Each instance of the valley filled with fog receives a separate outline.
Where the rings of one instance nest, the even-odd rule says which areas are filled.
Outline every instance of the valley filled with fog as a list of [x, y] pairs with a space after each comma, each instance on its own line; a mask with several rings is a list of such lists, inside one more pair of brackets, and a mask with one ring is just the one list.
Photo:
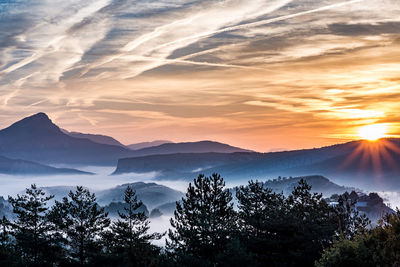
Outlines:
[[[170, 181], [164, 180], [160, 181], [156, 180], [157, 176], [156, 172], [141, 174], [134, 174], [134, 173], [119, 175], [110, 175], [115, 168], [111, 167], [107, 167], [87, 166], [79, 169], [94, 173], [93, 175], [58, 175], [44, 176], [22, 175], [21, 176], [0, 174], [0, 195], [7, 199], [9, 195], [14, 196], [17, 194], [23, 194], [26, 188], [29, 188], [31, 184], [35, 184], [39, 187], [43, 188], [54, 187], [74, 187], [78, 185], [88, 188], [91, 192], [95, 194], [101, 190], [111, 189], [119, 185], [138, 182], [150, 183], [154, 182], [185, 193], [188, 183], [184, 181]], [[164, 232], [168, 230], [170, 226], [169, 220], [172, 214], [164, 214], [155, 218], [150, 218], [150, 232]], [[155, 240], [154, 244], [162, 246], [165, 245], [165, 236], [160, 240]]]
[[[80, 166], [80, 170], [92, 173], [91, 175], [10, 175], [0, 174], [0, 195], [7, 199], [9, 195], [13, 196], [23, 193], [31, 184], [35, 184], [39, 187], [46, 189], [51, 188], [64, 188], [61, 192], [62, 196], [66, 195], [67, 191], [79, 185], [89, 189], [93, 193], [101, 195], [104, 190], [110, 190], [118, 186], [142, 182], [147, 184], [154, 183], [180, 192], [185, 193], [189, 182], [196, 178], [196, 174], [193, 174], [185, 179], [177, 180], [173, 179], [169, 180], [164, 177], [159, 179], [159, 172], [137, 173], [130, 173], [115, 175], [111, 175], [116, 167], [110, 167], [88, 166], [84, 167]], [[173, 216], [173, 212], [171, 209], [167, 212], [163, 212], [160, 216], [154, 217], [150, 217], [150, 232], [166, 232], [170, 227], [169, 219]], [[383, 199], [386, 204], [393, 209], [400, 206], [400, 193], [393, 191], [380, 191], [378, 193]], [[337, 185], [324, 178], [330, 184], [314, 184], [316, 193], [320, 191], [327, 197], [338, 190]], [[266, 187], [271, 186], [273, 190], [288, 193], [292, 187], [285, 185], [286, 189], [280, 185], [281, 182], [276, 179], [269, 182], [265, 179], [261, 180], [266, 183]], [[227, 188], [233, 188], [236, 186], [247, 184], [247, 180], [243, 179], [242, 180], [236, 179], [230, 180], [229, 177], [224, 177], [225, 179]], [[165, 236], [160, 240], [156, 240], [152, 242], [157, 245], [165, 246]], [[144, 201], [149, 214], [156, 206], [150, 205]], [[344, 190], [350, 191], [352, 187], [339, 186]], [[77, 166], [56, 165], [54, 167], [75, 167]], [[100, 204], [103, 206], [110, 203], [100, 200]], [[356, 188], [367, 194], [370, 192], [361, 188]], [[327, 189], [333, 185], [336, 186], [331, 192]], [[175, 197], [174, 201], [180, 200], [180, 197]], [[60, 199], [61, 195], [56, 195], [56, 199]], [[110, 218], [117, 218], [111, 215]], [[49, 190], [48, 194], [53, 192]], [[313, 184], [312, 180], [308, 181]], [[170, 202], [170, 207], [173, 203]]]
[[35, 184], [39, 187], [66, 186], [83, 186], [88, 188], [95, 193], [99, 190], [108, 189], [122, 184], [138, 182], [154, 182], [182, 191], [186, 190], [187, 182], [183, 181], [169, 181], [165, 180], [159, 181], [156, 180], [157, 176], [156, 172], [141, 174], [132, 173], [120, 175], [110, 175], [115, 168], [113, 167], [105, 167], [90, 166], [86, 167], [80, 167], [80, 169], [86, 171], [94, 173], [93, 175], [47, 175], [43, 176], [35, 175], [10, 175], [0, 174], [0, 196], [4, 196], [5, 198], [9, 195], [14, 195], [21, 192], [32, 184]]

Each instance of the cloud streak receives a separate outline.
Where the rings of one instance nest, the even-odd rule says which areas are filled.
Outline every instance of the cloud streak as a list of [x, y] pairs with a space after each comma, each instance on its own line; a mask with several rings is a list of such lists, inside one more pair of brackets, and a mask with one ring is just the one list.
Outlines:
[[400, 88], [398, 76], [400, 57], [393, 52], [399, 49], [400, 2], [393, 0], [351, 0], [347, 1], [325, 0], [321, 1], [307, 0], [260, 0], [244, 1], [240, 0], [168, 1], [53, 0], [26, 4], [13, 3], [1, 5], [0, 30], [0, 106], [2, 119], [0, 126], [5, 126], [17, 119], [35, 112], [45, 111], [63, 127], [72, 130], [113, 135], [127, 143], [157, 139], [190, 140], [213, 139], [259, 150], [268, 150], [273, 147], [293, 148], [328, 144], [339, 141], [337, 137], [353, 139], [353, 133], [363, 124], [383, 121], [391, 123], [395, 132], [400, 126], [396, 123]]

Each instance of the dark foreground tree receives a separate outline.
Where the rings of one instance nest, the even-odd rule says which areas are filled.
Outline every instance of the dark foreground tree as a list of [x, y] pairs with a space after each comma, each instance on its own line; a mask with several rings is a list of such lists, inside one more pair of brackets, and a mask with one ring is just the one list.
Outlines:
[[158, 262], [158, 255], [160, 251], [158, 247], [151, 244], [151, 240], [158, 240], [164, 235], [157, 233], [148, 234], [150, 222], [144, 212], [139, 212], [139, 211], [143, 205], [142, 201], [138, 201], [135, 191], [129, 186], [128, 186], [124, 194], [124, 198], [125, 204], [124, 211], [118, 211], [119, 219], [113, 222], [110, 228], [111, 231], [108, 232], [103, 235], [105, 239], [108, 252], [112, 261], [112, 266], [157, 266]]
[[100, 208], [96, 202], [96, 197], [87, 190], [80, 186], [78, 186], [75, 192], [70, 191], [68, 198], [64, 196], [62, 203], [56, 202], [56, 205], [61, 205], [62, 209], [59, 214], [64, 214], [65, 217], [59, 221], [59, 228], [64, 230], [67, 236], [69, 257], [71, 261], [83, 265], [95, 262], [102, 254], [102, 246], [100, 236], [110, 224], [110, 220], [104, 210], [104, 208]]
[[15, 198], [11, 197], [8, 199], [13, 208], [13, 211], [16, 216], [16, 220], [11, 225], [13, 229], [12, 233], [15, 239], [17, 251], [16, 251], [25, 266], [43, 266], [50, 265], [49, 255], [50, 241], [48, 234], [50, 228], [50, 224], [46, 217], [46, 213], [48, 209], [47, 204], [54, 196], [46, 196], [45, 192], [33, 184], [30, 189], [26, 189], [25, 195], [19, 195]]
[[346, 266], [358, 267], [381, 266], [400, 266], [400, 212], [398, 209], [396, 213], [387, 215], [381, 220], [376, 228], [356, 234], [352, 241], [343, 237], [335, 242], [332, 247], [325, 250], [320, 260], [315, 263], [316, 266], [321, 267]]
[[338, 225], [338, 234], [340, 238], [352, 240], [355, 236], [362, 234], [367, 231], [368, 227], [370, 226], [371, 222], [365, 214], [361, 214], [355, 207], [356, 201], [351, 198], [347, 193], [339, 196], [338, 200], [338, 204], [334, 209]]
[[273, 266], [283, 262], [285, 258], [285, 254], [280, 252], [283, 247], [283, 242], [290, 238], [286, 225], [290, 221], [287, 221], [287, 217], [290, 211], [289, 207], [287, 206], [285, 197], [281, 194], [274, 193], [271, 189], [265, 187], [263, 183], [256, 181], [249, 181], [248, 185], [236, 188], [236, 197], [238, 200], [238, 213], [240, 228], [240, 234], [242, 243], [246, 245], [245, 248], [252, 256], [252, 266], [264, 266], [269, 265]]
[[229, 261], [233, 258], [226, 258], [227, 255], [234, 256], [238, 253], [231, 253], [232, 249], [239, 248], [235, 244], [234, 236], [236, 232], [236, 224], [235, 213], [231, 202], [232, 198], [231, 193], [226, 189], [224, 189], [225, 184], [222, 178], [218, 174], [214, 174], [208, 178], [201, 174], [194, 180], [194, 184], [190, 183], [185, 197], [181, 199], [183, 203], [177, 202], [176, 207], [175, 216], [171, 220], [171, 224], [173, 228], [168, 234], [170, 241], [167, 241], [166, 247], [171, 253], [172, 258], [179, 266], [218, 266], [229, 265]]
[[311, 186], [307, 184], [305, 180], [301, 179], [298, 185], [288, 197], [286, 201], [290, 209], [289, 214], [287, 214], [287, 224], [286, 222], [287, 232], [291, 234], [282, 250], [288, 250], [287, 261], [289, 265], [311, 266], [315, 260], [319, 258], [322, 252], [323, 248], [330, 245], [333, 237], [338, 229], [338, 226], [334, 211], [322, 197], [322, 194], [314, 193], [311, 192]]
[[0, 266], [12, 266], [16, 264], [17, 259], [15, 256], [14, 249], [10, 233], [11, 230], [10, 225], [11, 227], [10, 222], [4, 215], [0, 220]]
[[311, 266], [315, 260], [319, 258], [324, 248], [330, 246], [335, 238], [342, 236], [349, 238], [360, 232], [365, 231], [369, 223], [368, 219], [356, 211], [348, 199], [340, 198], [338, 206], [332, 207], [322, 198], [322, 194], [311, 193], [311, 186], [307, 184], [305, 180], [301, 179], [290, 195], [286, 197], [282, 194], [275, 193], [260, 182], [249, 181], [248, 185], [237, 188], [236, 196], [238, 200], [238, 212], [242, 242], [246, 246], [247, 252], [253, 256], [253, 265], [264, 266], [268, 265], [277, 266]]
[[50, 245], [51, 253], [50, 253], [52, 261], [55, 265], [59, 266], [63, 266], [69, 263], [67, 255], [68, 255], [68, 246], [67, 231], [71, 225], [72, 221], [68, 219], [69, 213], [69, 209], [65, 207], [63, 203], [56, 201], [52, 208], [48, 211], [47, 215], [47, 219], [50, 223], [49, 235], [51, 240]]

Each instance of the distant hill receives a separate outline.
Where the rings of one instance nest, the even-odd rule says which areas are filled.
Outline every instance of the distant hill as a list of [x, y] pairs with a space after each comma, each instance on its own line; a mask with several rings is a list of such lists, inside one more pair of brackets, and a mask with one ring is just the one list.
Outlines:
[[46, 114], [42, 113], [38, 113], [15, 123], [9, 127], [0, 131], [0, 155], [12, 158], [18, 158], [47, 164], [52, 163], [88, 165], [115, 165], [118, 158], [125, 157], [130, 155], [130, 150], [119, 146], [100, 144], [87, 139], [77, 138], [68, 135], [62, 132], [59, 127], [52, 122]]
[[[124, 193], [129, 184], [136, 192], [138, 200], [142, 200], [146, 207], [146, 212], [153, 208], [167, 203], [174, 202], [181, 199], [183, 193], [166, 186], [155, 183], [136, 182], [127, 184], [119, 185], [115, 187], [103, 190], [96, 191], [88, 188], [90, 192], [95, 193], [99, 205], [104, 206], [109, 206], [110, 210], [114, 209], [117, 206], [121, 205], [117, 203], [123, 203]], [[55, 196], [55, 200], [60, 200], [64, 197], [67, 196], [70, 191], [75, 191], [77, 186], [51, 186], [49, 187], [41, 187], [47, 194]], [[111, 207], [109, 203], [115, 203], [111, 205]]]
[[81, 138], [90, 140], [96, 143], [103, 144], [118, 146], [125, 147], [124, 145], [117, 140], [112, 137], [104, 135], [96, 134], [90, 134], [75, 132], [70, 132], [64, 129], [62, 129], [63, 132], [72, 137], [77, 138]]
[[151, 155], [160, 155], [180, 153], [208, 153], [212, 152], [217, 153], [224, 153], [247, 152], [252, 152], [248, 150], [213, 141], [199, 141], [197, 142], [193, 142], [171, 143], [166, 143], [161, 145], [149, 147], [133, 151], [132, 152], [132, 157], [139, 157]]
[[124, 192], [129, 184], [134, 190], [135, 190], [139, 200], [142, 200], [146, 207], [150, 209], [169, 202], [173, 202], [179, 200], [183, 195], [183, 193], [165, 186], [154, 183], [135, 182], [135, 183], [125, 184], [109, 189], [97, 192], [96, 194], [98, 201], [100, 205], [104, 205], [108, 204], [112, 202], [123, 202]]
[[182, 179], [191, 180], [200, 173], [209, 174], [215, 172], [219, 173], [230, 181], [243, 181], [251, 179], [264, 180], [279, 176], [299, 176], [322, 175], [329, 178], [333, 181], [339, 183], [371, 190], [400, 189], [400, 140], [393, 138], [389, 139], [383, 139], [376, 142], [362, 141], [356, 141], [320, 148], [278, 152], [262, 153], [249, 152], [245, 153], [183, 153], [160, 155], [152, 155], [140, 157], [119, 159], [115, 173], [160, 171], [159, 179]]
[[149, 142], [144, 142], [128, 145], [126, 146], [130, 149], [133, 150], [137, 150], [150, 147], [157, 146], [168, 143], [172, 143], [171, 141], [163, 140], [157, 140]]
[[371, 190], [382, 189], [400, 189], [400, 159], [400, 139], [384, 139], [377, 143], [365, 141], [359, 142], [357, 148], [350, 152], [335, 156], [334, 157], [309, 164], [288, 169], [287, 172], [293, 174], [319, 173], [330, 177], [334, 177], [337, 181], [343, 183], [363, 186]]
[[154, 171], [162, 172], [165, 174], [175, 171], [179, 173], [196, 173], [213, 168], [218, 169], [218, 167], [234, 163], [239, 164], [253, 160], [263, 154], [243, 152], [237, 152], [235, 153], [179, 153], [175, 154], [153, 155], [130, 158], [124, 158], [119, 160], [114, 174], [119, 174], [132, 172], [143, 173]]
[[311, 190], [312, 192], [321, 193], [325, 196], [330, 196], [334, 194], [342, 194], [346, 192], [350, 192], [356, 189], [349, 187], [341, 186], [336, 184], [332, 182], [327, 178], [322, 176], [314, 175], [315, 176], [310, 176], [283, 178], [280, 177], [272, 180], [268, 180], [264, 182], [265, 187], [270, 188], [275, 192], [282, 192], [286, 195], [289, 195], [298, 184], [301, 179], [304, 179], [308, 184], [312, 186]]
[[11, 159], [1, 156], [0, 157], [0, 173], [4, 174], [15, 175], [63, 175], [86, 174], [93, 174], [93, 173], [81, 171], [76, 169], [66, 168], [57, 168], [37, 163], [29, 161], [16, 159]]
[[[383, 199], [376, 193], [373, 192], [368, 194], [362, 192], [350, 191], [343, 193], [342, 195], [347, 197], [351, 202], [355, 203], [354, 207], [362, 214], [365, 214], [371, 221], [373, 225], [377, 224], [379, 219], [380, 219], [386, 214], [390, 214], [396, 212], [385, 204]], [[338, 200], [339, 196], [337, 194], [325, 199], [331, 205], [336, 205]]]
[[175, 154], [137, 156], [133, 158], [125, 158], [119, 159], [115, 174], [133, 172], [163, 171], [168, 173], [168, 177], [182, 178], [182, 175], [201, 173], [223, 172], [225, 176], [235, 179], [239, 176], [245, 176], [242, 178], [258, 178], [262, 179], [280, 175], [278, 171], [314, 163], [350, 152], [355, 148], [354, 142], [345, 144], [315, 149], [263, 153], [251, 152], [247, 151], [231, 153], [189, 153], [179, 152]]
[[134, 150], [129, 149], [111, 137], [99, 135], [76, 133], [71, 133], [60, 129], [57, 125], [53, 123], [45, 113], [39, 113], [23, 119], [0, 131], [0, 155], [10, 158], [16, 158], [46, 164], [94, 165], [97, 166], [115, 166], [120, 158], [143, 156], [147, 155], [179, 153], [188, 152], [193, 153], [210, 152], [231, 153], [245, 150], [217, 142], [205, 141], [186, 143], [171, 143]]

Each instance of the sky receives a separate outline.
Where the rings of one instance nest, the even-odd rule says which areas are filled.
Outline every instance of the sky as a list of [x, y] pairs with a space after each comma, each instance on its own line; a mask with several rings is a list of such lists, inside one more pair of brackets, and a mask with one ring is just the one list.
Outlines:
[[214, 140], [260, 151], [270, 151], [316, 147], [358, 139], [357, 130], [364, 125], [383, 124], [387, 126], [389, 135], [397, 136], [400, 131], [400, 0], [148, 0], [43, 0], [39, 1], [17, 0], [0, 0], [0, 127], [5, 127], [26, 116], [45, 111], [58, 126], [71, 131], [111, 135], [126, 144], [161, 139], [178, 141]]

